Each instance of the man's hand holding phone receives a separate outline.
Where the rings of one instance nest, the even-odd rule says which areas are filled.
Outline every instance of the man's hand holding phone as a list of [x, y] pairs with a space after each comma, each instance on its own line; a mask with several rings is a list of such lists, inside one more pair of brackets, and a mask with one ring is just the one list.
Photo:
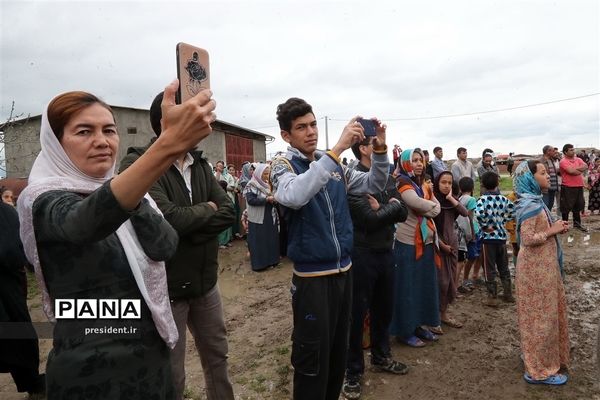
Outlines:
[[377, 119], [373, 119], [376, 125], [376, 135], [373, 141], [373, 149], [376, 151], [381, 151], [386, 149], [386, 135], [387, 125], [381, 123], [381, 121]]
[[387, 126], [376, 118], [364, 119], [358, 115], [350, 120], [348, 124], [345, 126], [341, 136], [337, 143], [331, 150], [339, 157], [343, 151], [347, 150], [355, 143], [361, 142], [368, 136], [373, 136], [373, 148], [377, 151], [382, 151], [386, 149], [386, 132]]
[[344, 129], [337, 143], [331, 150], [334, 153], [339, 157], [342, 153], [344, 151], [350, 148], [353, 144], [361, 141], [365, 138], [364, 134], [364, 130], [361, 124], [356, 120], [361, 117], [358, 116], [351, 119]]
[[378, 140], [374, 140], [373, 143], [374, 149], [379, 150], [385, 150], [385, 138], [386, 130], [387, 126], [381, 123], [381, 121], [376, 118], [366, 119], [360, 118], [356, 120], [363, 126], [364, 132], [365, 137], [373, 137]]

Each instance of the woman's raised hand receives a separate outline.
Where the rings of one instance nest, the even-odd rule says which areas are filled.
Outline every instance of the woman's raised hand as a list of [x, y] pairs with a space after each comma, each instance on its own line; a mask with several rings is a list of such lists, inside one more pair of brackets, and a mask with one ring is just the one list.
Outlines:
[[162, 106], [162, 121], [161, 119], [162, 131], [161, 138], [168, 139], [170, 144], [180, 149], [180, 153], [185, 152], [194, 147], [202, 140], [208, 136], [212, 131], [210, 124], [216, 120], [216, 115], [214, 111], [216, 107], [216, 102], [212, 98], [212, 92], [209, 88], [201, 91], [195, 96], [182, 104], [177, 105], [175, 101], [175, 97], [178, 87], [178, 80], [176, 79], [165, 88]]

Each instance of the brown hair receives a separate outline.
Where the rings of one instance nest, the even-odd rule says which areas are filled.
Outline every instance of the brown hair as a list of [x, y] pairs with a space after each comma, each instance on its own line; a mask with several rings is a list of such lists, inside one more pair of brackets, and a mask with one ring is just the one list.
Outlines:
[[539, 164], [543, 164], [541, 160], [537, 159], [532, 159], [527, 161], [528, 167], [531, 173], [534, 174], [537, 172], [537, 165]]
[[114, 118], [113, 112], [109, 105], [94, 95], [83, 91], [71, 91], [59, 95], [54, 98], [48, 106], [47, 116], [51, 127], [58, 140], [61, 141], [64, 133], [64, 128], [72, 117], [84, 109], [94, 104], [98, 104], [110, 111]]

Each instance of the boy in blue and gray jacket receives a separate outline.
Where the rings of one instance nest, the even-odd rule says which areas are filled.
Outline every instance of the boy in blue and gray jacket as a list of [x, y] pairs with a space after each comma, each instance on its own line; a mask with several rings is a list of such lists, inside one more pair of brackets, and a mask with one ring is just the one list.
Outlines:
[[480, 225], [483, 242], [482, 248], [484, 269], [488, 294], [486, 305], [493, 306], [498, 306], [496, 276], [498, 271], [503, 287], [503, 301], [508, 302], [515, 302], [512, 293], [512, 286], [508, 264], [508, 259], [506, 247], [507, 235], [505, 224], [514, 218], [514, 204], [498, 191], [499, 181], [499, 176], [494, 172], [489, 171], [482, 174], [480, 178], [482, 189], [482, 194], [478, 200], [475, 211], [475, 215]]
[[291, 98], [277, 107], [277, 115], [283, 139], [290, 144], [286, 155], [273, 161], [271, 169], [271, 179], [275, 199], [282, 207], [288, 228], [288, 242], [287, 255], [293, 261], [294, 273], [292, 278], [293, 342], [291, 361], [294, 368], [293, 399], [316, 399], [337, 400], [343, 383], [346, 359], [352, 288], [350, 271], [353, 242], [353, 228], [347, 201], [347, 193], [371, 193], [383, 191], [387, 180], [389, 165], [385, 140], [385, 126], [377, 122], [377, 135], [373, 143], [372, 167], [368, 173], [345, 168], [340, 162], [340, 153], [365, 138], [362, 126], [353, 119], [344, 129], [338, 142], [329, 152], [316, 151], [318, 136], [317, 122], [311, 106], [300, 98]]

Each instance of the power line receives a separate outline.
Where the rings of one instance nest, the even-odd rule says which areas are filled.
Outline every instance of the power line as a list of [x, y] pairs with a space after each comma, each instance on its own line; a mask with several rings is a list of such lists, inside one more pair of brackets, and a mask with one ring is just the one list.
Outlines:
[[[531, 104], [520, 106], [489, 110], [465, 113], [452, 114], [433, 116], [398, 118], [380, 118], [384, 121], [401, 121], [424, 120], [448, 118], [464, 116], [469, 116], [481, 114], [493, 113], [513, 110], [539, 106], [562, 102], [570, 101], [599, 95], [599, 92], [588, 94], [574, 97], [561, 99], [538, 103]], [[348, 121], [343, 119], [328, 118], [332, 121]]]

